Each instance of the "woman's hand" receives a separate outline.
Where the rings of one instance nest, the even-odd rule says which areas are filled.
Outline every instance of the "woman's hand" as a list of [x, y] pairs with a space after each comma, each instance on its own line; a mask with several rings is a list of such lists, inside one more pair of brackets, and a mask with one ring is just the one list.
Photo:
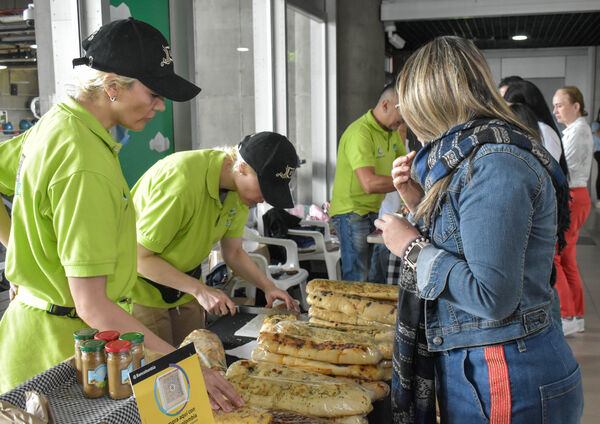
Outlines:
[[194, 296], [200, 304], [207, 312], [221, 316], [231, 313], [232, 316], [236, 313], [235, 304], [223, 291], [209, 287], [201, 282], [199, 287], [193, 294]]
[[382, 233], [385, 244], [390, 251], [395, 255], [401, 258], [410, 242], [421, 235], [419, 231], [405, 218], [390, 214], [385, 214], [379, 219], [375, 220], [375, 226], [383, 231]]
[[294, 310], [299, 313], [300, 311], [298, 304], [287, 292], [278, 288], [273, 284], [272, 287], [265, 290], [265, 297], [267, 302], [266, 307], [271, 308], [275, 300], [279, 299], [285, 302], [286, 308], [290, 310]]
[[413, 151], [406, 155], [397, 158], [393, 163], [391, 174], [394, 186], [402, 198], [408, 209], [412, 212], [416, 211], [418, 205], [423, 197], [424, 193], [420, 185], [412, 179], [410, 174], [411, 172], [412, 162], [417, 152]]
[[241, 407], [244, 403], [243, 398], [239, 395], [235, 389], [220, 373], [209, 368], [202, 367], [202, 371], [211, 407], [213, 410], [217, 410], [221, 409], [226, 412], [229, 412], [236, 408]]

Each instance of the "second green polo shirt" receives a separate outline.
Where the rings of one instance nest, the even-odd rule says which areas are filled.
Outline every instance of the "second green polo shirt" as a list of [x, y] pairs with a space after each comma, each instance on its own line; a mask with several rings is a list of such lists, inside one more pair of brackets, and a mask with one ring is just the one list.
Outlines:
[[370, 212], [378, 212], [384, 197], [384, 193], [369, 194], [365, 193], [354, 171], [362, 167], [374, 167], [376, 175], [390, 175], [393, 161], [398, 157], [405, 154], [405, 148], [402, 140], [397, 131], [386, 131], [379, 126], [372, 114], [372, 110], [369, 111], [350, 125], [343, 134], [339, 144], [330, 212], [330, 216], [338, 215], [353, 212], [359, 215], [364, 215]]
[[[157, 254], [180, 271], [187, 272], [198, 266], [209, 254], [213, 245], [224, 237], [234, 238], [241, 237], [247, 220], [248, 209], [241, 201], [236, 191], [228, 191], [222, 204], [219, 193], [219, 183], [220, 173], [226, 153], [216, 150], [197, 150], [175, 153], [158, 162], [145, 173], [132, 189], [137, 215], [137, 231], [138, 243]], [[132, 302], [146, 306], [164, 308], [170, 308], [190, 301], [194, 297], [186, 294], [175, 303], [165, 303], [157, 289], [139, 277], [133, 291]]]

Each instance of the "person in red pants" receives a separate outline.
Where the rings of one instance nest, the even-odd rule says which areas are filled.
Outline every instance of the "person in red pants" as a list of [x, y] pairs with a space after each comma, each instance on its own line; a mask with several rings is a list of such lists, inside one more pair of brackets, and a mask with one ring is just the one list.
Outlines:
[[563, 133], [562, 140], [569, 172], [571, 223], [569, 228], [565, 235], [567, 245], [560, 255], [555, 256], [554, 262], [557, 270], [557, 280], [556, 285], [559, 295], [561, 310], [563, 331], [565, 335], [584, 331], [584, 297], [581, 279], [576, 260], [576, 245], [580, 230], [589, 215], [591, 207], [591, 200], [587, 187], [587, 183], [590, 176], [593, 154], [593, 139], [591, 129], [584, 117], [588, 115], [584, 104], [583, 95], [577, 87], [567, 86], [556, 91], [553, 100], [554, 108], [553, 112], [558, 122], [567, 126]]

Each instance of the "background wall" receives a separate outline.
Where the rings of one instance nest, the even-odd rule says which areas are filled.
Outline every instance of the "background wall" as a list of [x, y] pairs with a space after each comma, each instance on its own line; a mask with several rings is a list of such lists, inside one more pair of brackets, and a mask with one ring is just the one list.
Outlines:
[[344, 0], [338, 2], [337, 15], [337, 30], [338, 108], [338, 139], [348, 125], [375, 105], [378, 96], [385, 83], [384, 61], [385, 55], [385, 41], [383, 28], [379, 15], [380, 0]]
[[[29, 104], [32, 99], [38, 95], [37, 69], [34, 68], [30, 69], [6, 69], [0, 70], [0, 111], [6, 111], [7, 121], [11, 123], [15, 131], [18, 131], [20, 122], [23, 119], [30, 121], [35, 118], [29, 108]], [[0, 141], [12, 137], [12, 134], [5, 134], [0, 131]], [[11, 91], [11, 86], [16, 89], [16, 93]]]
[[[192, 148], [197, 149], [236, 144], [246, 135], [254, 132], [255, 125], [254, 104], [254, 66], [252, 21], [252, 1], [244, 0], [196, 0], [193, 5], [194, 31], [195, 80], [203, 91], [195, 98], [196, 118], [195, 136], [192, 142]], [[238, 47], [245, 47], [249, 51], [237, 51]]]

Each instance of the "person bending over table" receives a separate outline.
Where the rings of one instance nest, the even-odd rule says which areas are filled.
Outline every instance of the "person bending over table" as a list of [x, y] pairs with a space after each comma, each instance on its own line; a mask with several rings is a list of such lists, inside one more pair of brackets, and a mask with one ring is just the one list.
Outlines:
[[247, 137], [237, 146], [220, 150], [216, 149], [197, 150], [175, 153], [156, 163], [141, 177], [132, 190], [133, 198], [137, 213], [138, 277], [132, 295], [133, 315], [159, 336], [177, 346], [193, 329], [204, 327], [204, 310], [218, 315], [235, 314], [235, 304], [223, 291], [204, 285], [196, 273], [216, 242], [220, 242], [224, 260], [237, 275], [264, 291], [269, 308], [277, 298], [284, 301], [287, 308], [299, 311], [297, 304], [286, 291], [279, 289], [262, 273], [242, 247], [242, 236], [248, 213], [248, 208], [265, 200], [275, 206], [285, 208], [294, 207], [288, 184], [298, 164], [297, 154], [291, 142], [283, 136], [272, 132], [263, 132]]

